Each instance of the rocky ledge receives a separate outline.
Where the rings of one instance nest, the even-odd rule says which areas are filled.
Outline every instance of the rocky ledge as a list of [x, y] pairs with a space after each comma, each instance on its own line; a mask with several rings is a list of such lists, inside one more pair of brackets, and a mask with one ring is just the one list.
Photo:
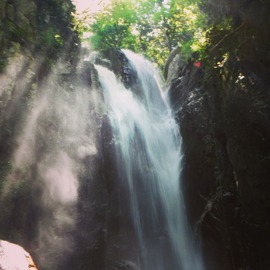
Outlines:
[[3, 270], [38, 270], [38, 269], [33, 260], [30, 254], [22, 247], [16, 244], [11, 243], [7, 241], [1, 240], [0, 241], [0, 269]]

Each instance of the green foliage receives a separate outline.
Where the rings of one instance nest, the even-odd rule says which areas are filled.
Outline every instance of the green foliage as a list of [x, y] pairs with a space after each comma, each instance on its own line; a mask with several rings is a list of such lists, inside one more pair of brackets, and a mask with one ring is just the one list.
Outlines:
[[220, 63], [224, 61], [224, 56], [229, 52], [231, 53], [238, 49], [239, 45], [241, 42], [234, 37], [233, 36], [233, 41], [230, 37], [235, 31], [233, 24], [232, 18], [228, 16], [220, 19], [219, 21], [215, 21], [215, 23], [209, 23], [207, 31], [205, 33], [205, 37], [207, 41], [203, 49], [204, 53], [202, 53], [203, 57], [208, 63], [211, 67], [220, 66]]
[[[75, 49], [75, 43], [77, 43], [77, 36], [73, 15], [74, 7], [71, 0], [61, 1], [63, 0], [35, 0], [36, 10], [36, 21], [35, 28], [36, 32], [35, 41], [35, 49], [40, 53], [42, 53], [54, 61], [58, 59], [58, 57], [69, 56], [64, 54], [71, 52], [73, 48]], [[74, 46], [72, 49], [71, 46]]]
[[90, 26], [93, 22], [93, 20], [91, 16], [90, 17], [87, 9], [80, 14], [72, 13], [72, 21], [73, 27], [74, 29], [81, 39], [83, 39], [84, 34], [89, 31], [89, 24]]
[[7, 64], [8, 60], [12, 55], [13, 46], [16, 50], [17, 43], [20, 47], [20, 52], [25, 51], [42, 54], [55, 62], [60, 56], [73, 56], [77, 50], [78, 44], [79, 44], [76, 33], [74, 29], [72, 12], [75, 10], [71, 0], [37, 0], [33, 1], [23, 0], [17, 0], [15, 1], [4, 1], [0, 6], [0, 72], [3, 72]]
[[90, 31], [92, 35], [90, 39], [91, 43], [95, 49], [107, 49], [112, 47], [127, 48], [142, 53], [160, 66], [163, 66], [169, 54], [176, 46], [180, 46], [182, 53], [189, 58], [194, 51], [200, 51], [206, 41], [203, 26], [206, 19], [199, 8], [200, 0], [141, 0], [137, 1], [127, 0], [115, 0], [95, 16], [90, 24]]
[[132, 4], [131, 0], [114, 0], [112, 4], [105, 9], [98, 13], [93, 24], [91, 26], [91, 30], [93, 33], [92, 39], [91, 37], [92, 44], [95, 48], [104, 49], [111, 47], [130, 47], [134, 49], [133, 45], [136, 43], [136, 38], [132, 31], [132, 27], [136, 21], [136, 13]]
[[51, 46], [57, 47], [62, 45], [63, 43], [63, 41], [60, 35], [58, 33], [57, 35], [56, 29], [55, 29], [51, 27], [47, 31], [43, 32], [41, 36], [42, 36], [42, 40], [44, 45], [48, 47], [53, 47]]

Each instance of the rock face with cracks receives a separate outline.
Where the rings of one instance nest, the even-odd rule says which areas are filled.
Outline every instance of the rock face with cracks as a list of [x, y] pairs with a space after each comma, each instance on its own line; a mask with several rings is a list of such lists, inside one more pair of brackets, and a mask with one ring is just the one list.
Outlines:
[[270, 190], [269, 178], [270, 172], [270, 121], [269, 68], [270, 60], [269, 49], [270, 39], [267, 33], [270, 24], [268, 13], [270, 9], [269, 3], [262, 1], [243, 1], [235, 2], [222, 0], [223, 11], [219, 10], [220, 5], [213, 1], [206, 1], [206, 6], [211, 11], [213, 21], [220, 22], [229, 15], [233, 18], [232, 30], [226, 36], [222, 36], [220, 40], [215, 39], [219, 32], [215, 29], [210, 39], [212, 47], [208, 48], [209, 57], [201, 61], [200, 65], [196, 64], [199, 60], [195, 58], [189, 61], [182, 59], [180, 50], [173, 53], [166, 67], [167, 77], [170, 88], [170, 96], [180, 127], [183, 138], [183, 147], [185, 159], [183, 171], [184, 186], [188, 216], [194, 230], [201, 233], [202, 247], [206, 268], [210, 270], [219, 269], [249, 269], [264, 270], [269, 268], [270, 236], [269, 198]]
[[[177, 48], [172, 54], [165, 69], [172, 104], [181, 129], [184, 155], [183, 182], [187, 211], [191, 226], [201, 239], [206, 270], [233, 270], [246, 269], [267, 270], [270, 264], [270, 217], [270, 187], [269, 183], [270, 167], [270, 72], [269, 1], [237, 0], [207, 0], [203, 9], [209, 12], [214, 23], [218, 23], [228, 16], [232, 17], [233, 27], [227, 35], [213, 35], [210, 40], [212, 47], [208, 49], [208, 59], [197, 65], [198, 59], [187, 61], [181, 56], [181, 49]], [[77, 40], [71, 24], [72, 1], [28, 0], [17, 1], [3, 0], [0, 4], [0, 81], [0, 125], [0, 180], [1, 202], [0, 235], [5, 239], [20, 243], [31, 252], [39, 266], [51, 270], [50, 265], [41, 265], [39, 259], [42, 254], [32, 248], [37, 238], [39, 221], [49, 213], [39, 207], [41, 189], [18, 181], [29, 175], [36, 180], [37, 170], [33, 165], [29, 171], [14, 171], [12, 178], [17, 185], [7, 198], [2, 197], [5, 183], [12, 170], [11, 158], [16, 144], [16, 136], [20, 131], [28, 111], [53, 67], [62, 56], [64, 63], [59, 81], [72, 94], [75, 74], [80, 85], [88, 89], [99, 88], [94, 67], [89, 63], [84, 63], [81, 69], [77, 69]], [[60, 253], [54, 253], [55, 257], [63, 256], [67, 260], [54, 267], [61, 269], [123, 270], [138, 270], [131, 255], [133, 251], [122, 244], [123, 235], [119, 233], [119, 206], [115, 203], [118, 191], [113, 151], [111, 143], [112, 136], [108, 119], [93, 109], [89, 108], [97, 124], [97, 148], [98, 156], [85, 155], [85, 147], [82, 152], [85, 167], [94, 166], [95, 170], [81, 175], [76, 222], [68, 232], [74, 239], [74, 250], [66, 256]], [[0, 241], [0, 269], [37, 269], [24, 249], [14, 244]], [[109, 51], [105, 56], [113, 65], [107, 60], [104, 65], [112, 68], [127, 86], [139, 92], [136, 79], [122, 51]], [[40, 151], [44, 150], [43, 137], [40, 133]], [[12, 252], [15, 248], [19, 260], [14, 260]], [[50, 125], [50, 131], [57, 130], [56, 126]], [[37, 161], [40, 156], [37, 150]]]

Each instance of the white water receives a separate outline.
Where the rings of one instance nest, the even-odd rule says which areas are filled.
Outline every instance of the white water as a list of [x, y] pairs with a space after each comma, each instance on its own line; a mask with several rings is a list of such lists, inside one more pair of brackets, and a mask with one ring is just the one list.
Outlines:
[[143, 58], [129, 51], [124, 52], [138, 75], [141, 92], [137, 97], [130, 89], [126, 89], [111, 71], [101, 66], [96, 66], [104, 93], [105, 101], [113, 131], [119, 176], [126, 185], [130, 201], [130, 210], [136, 236], [139, 244], [139, 259], [137, 263], [144, 270], [203, 270], [202, 264], [191, 243], [189, 232], [187, 225], [181, 191], [180, 176], [181, 166], [181, 138], [178, 131], [177, 125], [160, 89], [158, 75], [150, 63]]

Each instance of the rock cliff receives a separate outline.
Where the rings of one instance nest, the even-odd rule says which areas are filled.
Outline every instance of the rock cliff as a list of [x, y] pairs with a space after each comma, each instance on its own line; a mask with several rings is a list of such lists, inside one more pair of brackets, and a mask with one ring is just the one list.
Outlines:
[[270, 24], [269, 19], [269, 4], [263, 1], [222, 1], [218, 4], [213, 1], [206, 1], [206, 9], [212, 13], [212, 19], [216, 24], [220, 23], [229, 16], [232, 20], [232, 28], [225, 34], [213, 28], [213, 32], [209, 34], [210, 43], [207, 52], [208, 56], [197, 64], [199, 60], [195, 58], [189, 61], [182, 59], [180, 49], [172, 54], [172, 58], [167, 66], [171, 100], [179, 122], [183, 140], [185, 159], [183, 173], [188, 213], [190, 221], [194, 229], [201, 232], [202, 248], [207, 269], [258, 269], [263, 270], [268, 268], [270, 264], [269, 258], [270, 228], [269, 210], [270, 140], [270, 121], [269, 71], [270, 57], [269, 52], [270, 40], [267, 32]]
[[[96, 108], [95, 100], [100, 98], [93, 89], [99, 89], [95, 71], [90, 63], [78, 63], [78, 37], [73, 29], [71, 13], [73, 9], [71, 1], [45, 0], [3, 0], [0, 4], [0, 83], [0, 98], [0, 184], [1, 198], [0, 237], [22, 244], [33, 253], [34, 260], [45, 269], [94, 269], [136, 269], [132, 262], [121, 260], [118, 242], [123, 237], [119, 233], [119, 206], [116, 202], [119, 191], [115, 179], [114, 157], [112, 153], [111, 132], [108, 120], [103, 114], [102, 108]], [[183, 137], [183, 149], [185, 156], [183, 172], [183, 184], [189, 221], [198, 238], [201, 238], [203, 255], [207, 270], [233, 270], [246, 269], [267, 270], [270, 264], [269, 254], [270, 250], [270, 187], [269, 183], [270, 167], [270, 75], [269, 2], [260, 0], [222, 1], [206, 0], [203, 7], [210, 15], [209, 23], [213, 25], [205, 58], [186, 60], [181, 56], [181, 48], [177, 48], [172, 54], [165, 69], [170, 89], [170, 97]], [[79, 176], [81, 185], [78, 191], [79, 203], [57, 208], [45, 203], [41, 195], [47, 189], [34, 183], [42, 178], [40, 174], [44, 164], [54, 165], [50, 155], [60, 144], [60, 150], [66, 150], [67, 156], [60, 155], [62, 161], [82, 160]], [[86, 122], [85, 130], [80, 130], [79, 135], [64, 122], [74, 108], [74, 85], [87, 90], [83, 92], [82, 99], [91, 99], [86, 111], [91, 115], [92, 123]], [[35, 107], [40, 118], [30, 119], [30, 128], [35, 121], [34, 137], [26, 137], [30, 145], [27, 149], [33, 156], [27, 167], [16, 167], [13, 163], [13, 154], [20, 144], [17, 139], [27, 121], [27, 116]], [[124, 55], [119, 51], [105, 52], [105, 57], [111, 60], [102, 63], [112, 67], [116, 74], [120, 75], [125, 85], [130, 86], [137, 92], [136, 79]], [[70, 131], [78, 137], [87, 131], [94, 143], [79, 148], [79, 153], [73, 141], [59, 140]], [[35, 105], [44, 92], [52, 93], [43, 109]], [[228, 18], [232, 27], [222, 32], [217, 26], [224, 25]], [[64, 213], [65, 227], [58, 226], [59, 213]], [[59, 104], [64, 105], [63, 114], [58, 113]], [[40, 237], [40, 228], [46, 228], [47, 232]], [[121, 246], [121, 250], [128, 253], [133, 251]], [[81, 115], [73, 123], [85, 118]], [[50, 261], [40, 257], [45, 254]], [[61, 238], [49, 238], [51, 234]], [[95, 151], [104, 155], [94, 155]], [[6, 188], [13, 192], [5, 193]]]

